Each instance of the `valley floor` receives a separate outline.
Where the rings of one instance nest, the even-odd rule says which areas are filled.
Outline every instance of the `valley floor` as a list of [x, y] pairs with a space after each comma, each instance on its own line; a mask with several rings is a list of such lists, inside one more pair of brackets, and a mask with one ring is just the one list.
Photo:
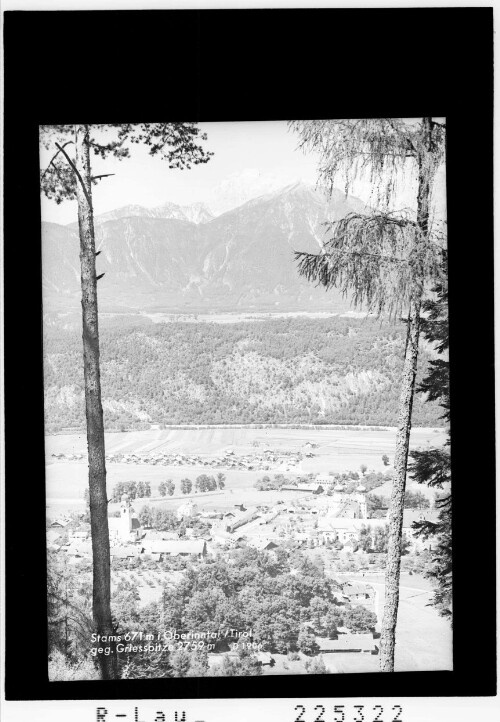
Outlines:
[[[360, 428], [333, 430], [317, 428], [313, 429], [272, 429], [213, 428], [209, 429], [175, 429], [106, 433], [106, 454], [128, 454], [165, 453], [194, 454], [207, 459], [223, 455], [226, 450], [233, 450], [237, 456], [259, 453], [259, 449], [270, 448], [279, 452], [309, 450], [315, 455], [311, 458], [305, 458], [293, 472], [298, 474], [359, 471], [361, 464], [366, 464], [369, 471], [387, 471], [381, 458], [386, 453], [392, 461], [395, 445], [395, 430], [369, 430]], [[221, 470], [226, 475], [226, 487], [223, 495], [211, 495], [202, 502], [208, 508], [230, 506], [240, 503], [256, 504], [260, 502], [273, 503], [272, 492], [260, 492], [254, 488], [256, 480], [266, 474], [275, 474], [284, 471], [278, 467], [265, 472], [186, 465], [165, 466], [142, 463], [107, 463], [108, 488], [121, 481], [150, 481], [153, 497], [160, 482], [171, 478], [179, 489], [180, 479], [187, 477], [193, 481], [201, 473], [214, 474]], [[47, 506], [49, 516], [56, 515], [67, 509], [83, 509], [83, 496], [87, 483], [86, 438], [85, 434], [47, 436], [45, 441]], [[445, 442], [445, 430], [414, 428], [411, 435], [411, 448], [439, 445]], [[55, 459], [52, 455], [61, 453], [68, 455], [83, 455], [79, 461], [63, 461]], [[180, 498], [161, 498], [162, 503], [174, 508], [181, 503]], [[276, 498], [287, 500], [288, 496], [294, 497], [294, 492], [275, 492]], [[311, 449], [305, 446], [308, 442], [317, 446]], [[427, 487], [418, 487], [423, 493], [427, 493]], [[377, 493], [388, 493], [381, 486]]]

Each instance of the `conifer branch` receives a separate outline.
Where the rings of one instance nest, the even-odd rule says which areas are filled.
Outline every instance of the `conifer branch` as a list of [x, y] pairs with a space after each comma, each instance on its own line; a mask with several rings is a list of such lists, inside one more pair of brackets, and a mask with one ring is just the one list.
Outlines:
[[356, 308], [367, 304], [369, 309], [380, 313], [387, 309], [390, 316], [398, 314], [409, 303], [413, 286], [424, 271], [429, 278], [437, 278], [442, 270], [443, 247], [433, 239], [440, 239], [439, 234], [422, 244], [416, 222], [401, 214], [379, 214], [365, 215], [351, 212], [345, 218], [327, 224], [332, 234], [331, 238], [325, 243], [320, 253], [295, 252], [299, 273], [310, 281], [315, 281], [326, 288], [336, 287], [346, 296], [353, 291], [352, 299]]
[[91, 210], [92, 206], [92, 203], [84, 182], [78, 170], [73, 162], [64, 149], [64, 147], [62, 147], [57, 143], [55, 144], [64, 155], [77, 176], [80, 182], [88, 203]]
[[[52, 159], [49, 164], [44, 174], [45, 175], [50, 167], [52, 165], [55, 170], [60, 179], [63, 180], [59, 169], [55, 163], [54, 164], [54, 159]], [[43, 175], [42, 179], [43, 181], [43, 177], [44, 177]]]
[[61, 152], [62, 148], [64, 148], [68, 145], [73, 143], [73, 141], [67, 141], [62, 147], [58, 146], [56, 146], [60, 148], [59, 149], [54, 155], [51, 159], [41, 178], [42, 182], [51, 165], [55, 168], [58, 173], [58, 171], [57, 167], [54, 163], [54, 161], [58, 154]]

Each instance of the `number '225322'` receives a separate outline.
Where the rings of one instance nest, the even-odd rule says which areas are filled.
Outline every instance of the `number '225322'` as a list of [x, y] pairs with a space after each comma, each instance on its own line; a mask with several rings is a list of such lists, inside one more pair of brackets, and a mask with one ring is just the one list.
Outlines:
[[381, 705], [376, 705], [371, 709], [363, 705], [354, 705], [351, 711], [344, 705], [334, 705], [331, 711], [326, 709], [323, 705], [316, 705], [312, 710], [314, 718], [306, 718], [307, 712], [305, 705], [296, 705], [294, 710], [298, 713], [293, 722], [403, 722], [401, 715], [404, 709], [399, 705], [395, 705], [386, 711]]

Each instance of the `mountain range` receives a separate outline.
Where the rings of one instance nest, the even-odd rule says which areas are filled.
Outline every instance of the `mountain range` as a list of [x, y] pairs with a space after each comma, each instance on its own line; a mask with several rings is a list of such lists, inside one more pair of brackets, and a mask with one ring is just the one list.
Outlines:
[[[169, 202], [160, 206], [152, 208], [148, 208], [138, 205], [128, 205], [99, 215], [94, 218], [95, 227], [109, 221], [116, 220], [128, 217], [144, 217], [170, 219], [174, 219], [188, 221], [196, 224], [208, 222], [214, 218], [215, 216], [205, 204], [199, 202], [184, 206]], [[78, 223], [73, 223], [68, 226], [73, 229], [78, 229]]]
[[[170, 203], [151, 209], [135, 206], [127, 206], [96, 217], [97, 274], [106, 274], [99, 282], [100, 311], [152, 310], [174, 313], [224, 311], [287, 311], [346, 310], [350, 304], [333, 290], [326, 293], [298, 275], [293, 251], [318, 252], [326, 238], [325, 221], [338, 219], [353, 211], [361, 212], [367, 207], [358, 199], [335, 190], [329, 200], [308, 184], [297, 183], [253, 199], [216, 217], [201, 202], [186, 207]], [[42, 280], [45, 311], [62, 314], [78, 309], [80, 302], [79, 237], [75, 224], [64, 226], [53, 223], [42, 223]]]

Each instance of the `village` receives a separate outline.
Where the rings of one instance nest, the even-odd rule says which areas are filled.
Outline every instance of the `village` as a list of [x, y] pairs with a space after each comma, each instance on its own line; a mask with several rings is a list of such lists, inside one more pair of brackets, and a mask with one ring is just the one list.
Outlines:
[[[222, 456], [211, 456], [196, 454], [154, 452], [144, 453], [115, 453], [106, 455], [106, 461], [110, 463], [141, 464], [180, 467], [185, 466], [249, 470], [262, 470], [267, 471], [273, 468], [280, 468], [287, 471], [297, 468], [304, 458], [313, 458], [314, 454], [308, 449], [304, 452], [300, 451], [282, 450], [278, 451], [267, 448], [255, 453], [237, 456], [233, 450], [227, 450]], [[52, 453], [52, 458], [61, 461], [80, 461], [86, 457], [81, 453], [60, 453]]]
[[[332, 659], [331, 655], [377, 655], [379, 650], [380, 622], [380, 602], [378, 586], [363, 580], [364, 575], [375, 574], [383, 581], [384, 551], [387, 523], [385, 515], [370, 519], [367, 488], [362, 483], [344, 484], [332, 475], [321, 473], [307, 484], [293, 478], [280, 486], [278, 493], [261, 490], [258, 504], [238, 504], [205, 505], [203, 495], [191, 494], [169, 510], [169, 528], [155, 522], [148, 503], [156, 498], [134, 499], [123, 493], [109, 521], [113, 587], [126, 580], [136, 584], [143, 604], [160, 599], [164, 588], [164, 565], [169, 562], [179, 564], [168, 576], [170, 585], [180, 581], [185, 567], [212, 559], [228, 559], [232, 550], [249, 548], [266, 553], [272, 558], [280, 548], [323, 557], [326, 576], [333, 582], [335, 604], [361, 606], [373, 615], [375, 623], [362, 631], [339, 625], [333, 638], [316, 639], [323, 659]], [[73, 565], [91, 560], [90, 527], [81, 514], [60, 517], [50, 522], [47, 534], [48, 549]], [[403, 527], [406, 554], [419, 556], [435, 542], [432, 538], [424, 540], [416, 536], [412, 523], [423, 520], [434, 521], [438, 515], [435, 509], [405, 509]], [[279, 655], [258, 649], [256, 653], [259, 664], [273, 668]], [[209, 657], [214, 665], [221, 657], [213, 652]]]

